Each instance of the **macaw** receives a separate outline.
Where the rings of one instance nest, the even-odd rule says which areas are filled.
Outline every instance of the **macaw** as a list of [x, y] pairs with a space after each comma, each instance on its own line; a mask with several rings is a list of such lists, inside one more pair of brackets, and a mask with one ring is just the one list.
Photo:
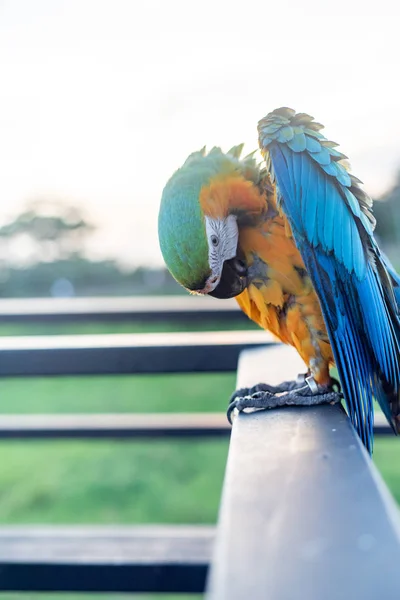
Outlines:
[[253, 153], [242, 158], [242, 146], [238, 146], [225, 153], [217, 146], [207, 153], [204, 149], [190, 155], [182, 167], [174, 173], [163, 190], [159, 214], [159, 241], [164, 260], [174, 278], [190, 292], [222, 298], [235, 297], [242, 310], [253, 320], [285, 343], [294, 346], [308, 367], [307, 383], [290, 382], [276, 388], [261, 385], [235, 397], [231, 406], [241, 410], [246, 407], [265, 408], [285, 404], [308, 404], [339, 401], [341, 397], [330, 375], [330, 366], [337, 367], [348, 414], [366, 448], [372, 453], [373, 437], [373, 396], [377, 401], [396, 434], [400, 432], [400, 279], [390, 262], [380, 250], [374, 237], [375, 220], [372, 213], [372, 201], [360, 186], [360, 181], [350, 173], [346, 157], [321, 132], [322, 126], [309, 115], [286, 108], [280, 108], [270, 113], [258, 123], [259, 144], [264, 163], [258, 164]]

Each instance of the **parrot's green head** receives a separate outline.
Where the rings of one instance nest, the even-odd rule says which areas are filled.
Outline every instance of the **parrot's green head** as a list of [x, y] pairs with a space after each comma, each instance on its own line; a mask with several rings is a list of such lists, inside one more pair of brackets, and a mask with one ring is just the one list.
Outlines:
[[238, 233], [239, 196], [244, 197], [251, 188], [255, 189], [261, 173], [252, 155], [240, 160], [241, 146], [234, 148], [225, 154], [218, 148], [213, 148], [207, 155], [204, 149], [190, 155], [182, 167], [170, 178], [163, 191], [159, 213], [158, 228], [160, 246], [166, 265], [175, 279], [189, 291], [226, 298], [238, 295], [246, 287], [245, 266], [238, 256]]

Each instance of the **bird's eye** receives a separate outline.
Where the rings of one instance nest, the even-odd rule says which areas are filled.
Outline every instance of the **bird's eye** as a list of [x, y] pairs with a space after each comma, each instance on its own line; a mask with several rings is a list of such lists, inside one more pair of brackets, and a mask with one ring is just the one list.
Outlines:
[[218, 246], [219, 242], [219, 238], [215, 235], [211, 235], [210, 239], [212, 244], [214, 247]]

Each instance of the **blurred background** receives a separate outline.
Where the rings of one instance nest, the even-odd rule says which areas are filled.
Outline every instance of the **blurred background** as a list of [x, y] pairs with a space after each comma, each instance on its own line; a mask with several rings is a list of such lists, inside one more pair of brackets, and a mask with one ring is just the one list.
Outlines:
[[[375, 201], [378, 238], [396, 266], [400, 270], [400, 82], [398, 74], [400, 8], [394, 2], [338, 1], [330, 4], [316, 0], [270, 2], [255, 0], [246, 3], [223, 0], [183, 1], [87, 0], [0, 0], [0, 298], [151, 295], [184, 293], [165, 270], [157, 242], [157, 211], [164, 184], [192, 150], [218, 145], [225, 149], [242, 142], [249, 153], [257, 147], [256, 122], [271, 110], [283, 105], [307, 112], [326, 125], [326, 136], [341, 143], [341, 150], [350, 157], [353, 170]], [[227, 442], [59, 442], [42, 442], [0, 442], [0, 523], [215, 523], [227, 450]], [[224, 375], [8, 380], [0, 381], [0, 413], [46, 413], [223, 411], [236, 378]], [[1, 324], [0, 335], [68, 334], [177, 330], [179, 326], [168, 323], [144, 326], [136, 323], [90, 323], [84, 324]], [[375, 459], [396, 498], [400, 496], [400, 454], [397, 439], [377, 440]], [[18, 598], [12, 594], [0, 594], [0, 600]]]

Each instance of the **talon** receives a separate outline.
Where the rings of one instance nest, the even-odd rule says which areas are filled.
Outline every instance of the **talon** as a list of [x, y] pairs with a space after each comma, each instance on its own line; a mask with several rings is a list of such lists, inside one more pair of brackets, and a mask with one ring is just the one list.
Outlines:
[[228, 405], [227, 413], [226, 413], [228, 421], [231, 424], [229, 425], [233, 425], [232, 418], [232, 414], [237, 405], [238, 401], [239, 400], [235, 400]]
[[237, 390], [231, 395], [231, 396], [229, 400], [229, 406], [237, 399], [239, 399], [248, 395], [249, 395], [251, 388], [241, 388]]
[[245, 396], [243, 397], [239, 397], [233, 400], [229, 405], [227, 411], [227, 416], [228, 420], [231, 425], [233, 424], [232, 419], [232, 415], [235, 409], [239, 410], [237, 411], [241, 413], [244, 407], [244, 402], [246, 398], [249, 398], [249, 396]]
[[274, 407], [274, 403], [273, 399], [278, 397], [268, 391], [258, 391], [254, 393], [254, 394], [236, 398], [229, 405], [227, 411], [227, 417], [230, 424], [232, 425], [232, 414], [235, 409], [239, 412], [243, 412], [246, 408], [253, 409], [265, 409]]

